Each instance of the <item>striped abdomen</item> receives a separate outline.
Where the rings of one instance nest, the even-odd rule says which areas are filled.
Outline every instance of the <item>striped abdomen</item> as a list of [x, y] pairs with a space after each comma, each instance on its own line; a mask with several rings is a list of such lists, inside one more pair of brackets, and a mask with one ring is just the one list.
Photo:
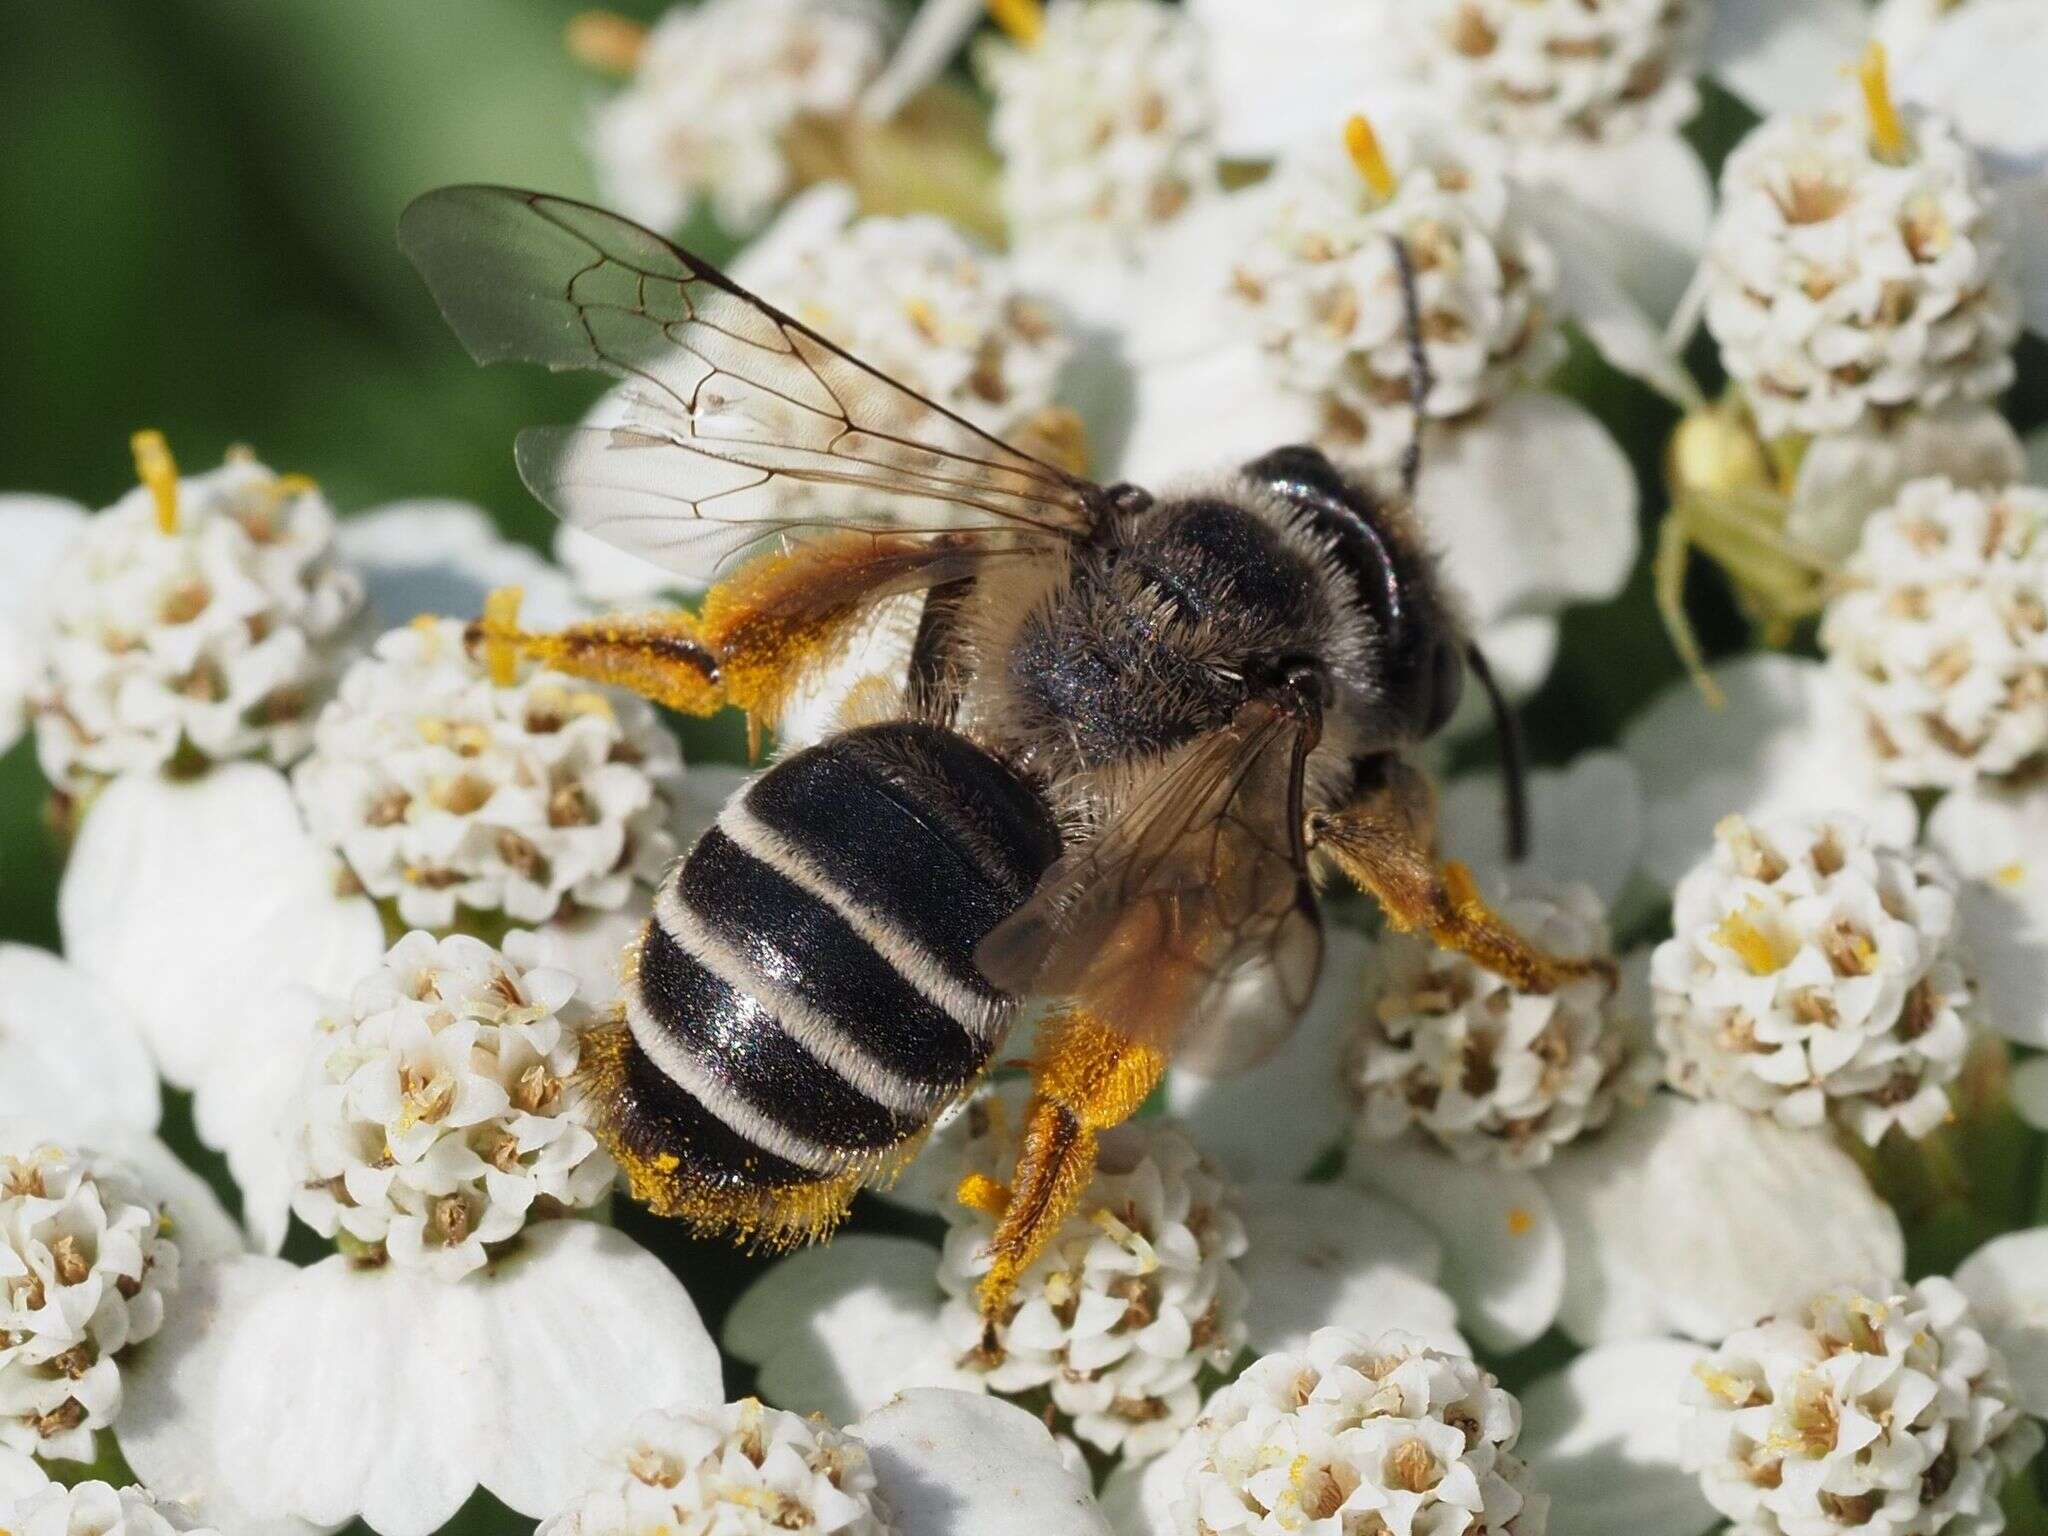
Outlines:
[[979, 941], [1022, 903], [1060, 847], [1045, 805], [1008, 767], [957, 733], [932, 725], [893, 722], [836, 737], [778, 763], [739, 792], [658, 893], [626, 991], [627, 1029], [595, 1063], [600, 1123], [640, 1197], [664, 1213], [789, 1241], [829, 1228], [861, 1181], [893, 1167], [934, 1116], [977, 1078], [1007, 1032], [1018, 1002], [983, 980], [972, 960]]

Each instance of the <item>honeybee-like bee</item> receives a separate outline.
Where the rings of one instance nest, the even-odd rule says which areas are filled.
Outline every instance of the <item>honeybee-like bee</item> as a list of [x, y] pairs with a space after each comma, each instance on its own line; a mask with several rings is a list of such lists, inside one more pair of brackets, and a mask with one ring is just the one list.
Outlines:
[[526, 483], [566, 521], [708, 589], [698, 610], [600, 618], [549, 634], [518, 629], [515, 597], [491, 602], [472, 637], [501, 673], [527, 658], [700, 715], [731, 705], [772, 720], [806, 669], [834, 656], [883, 600], [924, 593], [901, 711], [782, 757], [740, 789], [663, 883], [628, 964], [622, 1016], [585, 1054], [595, 1120], [639, 1199], [658, 1212], [776, 1246], [829, 1234], [861, 1186], [893, 1176], [937, 1117], [982, 1079], [1027, 997], [1051, 1000], [1028, 1062], [1034, 1085], [1013, 1180], [962, 1188], [998, 1217], [980, 1303], [991, 1320], [1089, 1184], [1099, 1133], [1133, 1114], [1175, 1058], [1214, 1072], [1250, 1064], [1282, 1040], [1308, 1001], [1322, 954], [1315, 876], [1340, 871], [1377, 899], [1395, 926], [1421, 929], [1532, 990], [1551, 989], [1592, 963], [1542, 954], [1489, 912], [1462, 868], [1435, 862], [1432, 789], [1401, 755], [1446, 724], [1468, 668], [1488, 679], [1404, 501], [1371, 494], [1311, 447], [1289, 447], [1170, 495], [1095, 483], [995, 438], [884, 376], [659, 236], [597, 208], [528, 191], [462, 186], [426, 194], [404, 213], [399, 239], [472, 355], [610, 372], [626, 382], [602, 424], [527, 430], [516, 451]]

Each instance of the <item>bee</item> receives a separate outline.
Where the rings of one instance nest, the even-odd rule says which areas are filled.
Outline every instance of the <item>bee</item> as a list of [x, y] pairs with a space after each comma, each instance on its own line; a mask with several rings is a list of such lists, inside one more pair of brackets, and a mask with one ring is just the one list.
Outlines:
[[[516, 456], [526, 484], [564, 520], [707, 589], [697, 611], [602, 617], [547, 634], [518, 628], [515, 595], [494, 595], [471, 635], [499, 674], [526, 658], [699, 715], [733, 705], [770, 720], [805, 671], [836, 654], [882, 601], [923, 593], [901, 711], [781, 757], [743, 786], [663, 883], [627, 965], [622, 1015], [590, 1044], [583, 1069], [597, 1126], [639, 1199], [657, 1212], [773, 1247], [829, 1235], [859, 1189], [899, 1172], [937, 1117], [986, 1075], [1027, 998], [1049, 1001], [1028, 1062], [1033, 1086], [1011, 1181], [968, 1181], [960, 1196], [997, 1216], [980, 1303], [992, 1323], [1093, 1177], [1098, 1135], [1136, 1112], [1174, 1059], [1214, 1073], [1250, 1065], [1279, 1044], [1305, 1007], [1322, 958], [1317, 881], [1339, 873], [1375, 897], [1395, 927], [1423, 930], [1531, 990], [1548, 990], [1598, 964], [1543, 954], [1490, 912], [1462, 867], [1436, 862], [1432, 787], [1403, 755], [1446, 725], [1469, 669], [1500, 702], [1406, 503], [1348, 479], [1316, 448], [1295, 445], [1167, 494], [1094, 482], [1000, 440], [881, 374], [656, 234], [594, 207], [533, 192], [465, 185], [425, 194], [403, 214], [399, 240], [472, 355], [607, 372], [625, 382], [594, 423], [523, 432]], [[1428, 387], [1419, 331], [1412, 338], [1418, 392]]]

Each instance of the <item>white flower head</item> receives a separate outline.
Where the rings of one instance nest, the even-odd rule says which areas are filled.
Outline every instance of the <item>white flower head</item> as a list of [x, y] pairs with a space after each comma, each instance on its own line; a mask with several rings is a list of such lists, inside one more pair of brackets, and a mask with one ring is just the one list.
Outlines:
[[1945, 1086], [1960, 1074], [1970, 1039], [1961, 1009], [1970, 1000], [1955, 949], [1957, 881], [1937, 856], [1887, 847], [1855, 820], [1820, 817], [1751, 822], [1732, 816], [1717, 826], [1713, 851], [1675, 888], [1672, 938], [1659, 945], [1651, 961], [1657, 1028], [1673, 1085], [1700, 1096], [1721, 1098], [1795, 1126], [1817, 1126], [1831, 1110], [1871, 1145], [1895, 1125], [1918, 1138], [1938, 1127], [1951, 1112]]
[[1321, 442], [1363, 467], [1382, 471], [1397, 465], [1416, 431], [1411, 329], [1394, 242], [1402, 241], [1412, 265], [1431, 378], [1423, 413], [1433, 421], [1465, 418], [1498, 401], [1518, 385], [1543, 379], [1563, 358], [1565, 344], [1554, 322], [1558, 269], [1552, 250], [1512, 211], [1507, 180], [1490, 149], [1415, 130], [1397, 138], [1391, 171], [1353, 119], [1353, 157], [1322, 141], [1280, 165], [1266, 205], [1270, 212], [1231, 271], [1231, 293], [1259, 337], [1274, 377], [1290, 392], [1313, 401], [1322, 414]]
[[1602, 142], [1681, 127], [1699, 107], [1693, 76], [1707, 7], [1695, 0], [1425, 0], [1388, 9], [1414, 55], [1417, 77], [1424, 87], [1440, 94], [1449, 114], [1485, 132], [1513, 140], [1568, 139]]
[[674, 228], [702, 201], [708, 201], [721, 222], [736, 230], [754, 226], [789, 192], [794, 177], [787, 136], [806, 121], [844, 118], [883, 66], [887, 34], [881, 10], [869, 0], [711, 0], [703, 5], [674, 7], [644, 36], [627, 86], [599, 107], [592, 125], [591, 145], [606, 203], [655, 228]]
[[[1646, 1097], [1659, 1072], [1654, 1055], [1647, 1050], [1639, 999], [1596, 976], [1582, 977], [1546, 994], [1525, 993], [1465, 956], [1440, 949], [1423, 935], [1394, 934], [1383, 941], [1349, 1064], [1350, 1086], [1362, 1102], [1358, 1131], [1369, 1140], [1389, 1140], [1417, 1130], [1465, 1162], [1489, 1162], [1509, 1169], [1542, 1166], [1562, 1145], [1605, 1124], [1621, 1103]], [[1507, 921], [1553, 954], [1612, 956], [1612, 942], [1602, 901], [1587, 885], [1552, 883], [1526, 874], [1498, 885], [1492, 905]]]
[[1027, 43], [991, 43], [977, 58], [995, 100], [990, 136], [1004, 158], [1002, 194], [1013, 237], [1020, 243], [1072, 243], [1122, 249], [1173, 218], [1216, 184], [1215, 110], [1203, 32], [1182, 10], [1158, 0], [1051, 0], [1038, 34]]
[[540, 1525], [540, 1536], [611, 1536], [632, 1531], [718, 1532], [720, 1536], [772, 1536], [781, 1531], [821, 1536], [892, 1536], [892, 1523], [864, 1444], [825, 1423], [748, 1399], [714, 1408], [641, 1414], [623, 1444], [604, 1457], [602, 1473], [580, 1497]]
[[343, 662], [346, 639], [363, 602], [360, 581], [336, 556], [334, 515], [316, 488], [302, 476], [278, 475], [244, 454], [203, 475], [179, 478], [167, 457], [140, 453], [151, 479], [87, 522], [64, 558], [54, 563], [36, 610], [42, 676], [34, 688], [38, 751], [45, 774], [59, 789], [76, 790], [120, 773], [161, 768], [185, 751], [209, 762], [256, 756], [287, 764], [310, 742], [312, 718]]
[[[986, 1353], [974, 1288], [990, 1264], [986, 1246], [995, 1218], [954, 1203], [938, 1279], [948, 1297], [939, 1323], [956, 1360], [998, 1394], [1045, 1388], [1084, 1442], [1134, 1458], [1162, 1451], [1192, 1421], [1201, 1401], [1197, 1379], [1204, 1368], [1224, 1369], [1247, 1341], [1247, 1290], [1234, 1262], [1246, 1252], [1247, 1238], [1233, 1188], [1170, 1123], [1130, 1122], [1102, 1135], [1098, 1170], [1081, 1203], [1019, 1283], [1011, 1309], [997, 1326], [994, 1354]], [[958, 1167], [998, 1177], [1008, 1175], [1001, 1159], [1014, 1153], [1015, 1103], [993, 1095], [974, 1102], [940, 1137], [959, 1140]]]
[[1988, 400], [2010, 384], [2021, 319], [1999, 204], [1971, 148], [1941, 116], [1915, 115], [1899, 152], [1882, 151], [1863, 113], [1839, 110], [1811, 116], [1787, 115], [1767, 119], [1730, 155], [1721, 177], [1721, 204], [1710, 235], [1704, 275], [1707, 319], [1729, 373], [1742, 385], [1765, 436], [1846, 432], [1899, 408], [1932, 408]]
[[1958, 787], [1980, 776], [2001, 776], [2048, 748], [2048, 492], [2019, 486], [1993, 493], [1960, 489], [1944, 479], [1916, 481], [1865, 525], [1861, 546], [1846, 568], [1847, 585], [1827, 606], [1820, 633], [1833, 670], [1863, 718], [1881, 773], [1906, 787]]
[[54, 1483], [0, 1510], [14, 1536], [173, 1536], [187, 1532], [197, 1536], [218, 1536], [211, 1528], [199, 1524], [177, 1503], [160, 1500], [138, 1484], [117, 1489], [103, 1481], [87, 1481], [68, 1488]]
[[1213, 1397], [1173, 1460], [1185, 1463], [1185, 1479], [1172, 1500], [1172, 1529], [1180, 1536], [1280, 1536], [1284, 1533], [1357, 1531], [1485, 1533], [1489, 1536], [1543, 1536], [1548, 1506], [1513, 1450], [1520, 1430], [1520, 1405], [1479, 1365], [1394, 1332], [1372, 1340], [1340, 1328], [1315, 1332], [1302, 1351], [1264, 1356]]
[[381, 967], [358, 984], [345, 1016], [324, 1021], [310, 1050], [294, 1209], [313, 1229], [452, 1280], [475, 1270], [531, 1220], [593, 1206], [605, 1198], [616, 1170], [580, 1117], [573, 1078], [588, 1017], [577, 1005], [574, 976], [532, 963], [532, 935], [510, 934], [503, 953], [467, 935], [440, 939], [415, 931], [392, 948]]
[[339, 850], [365, 891], [394, 903], [403, 922], [436, 929], [452, 926], [461, 911], [497, 913], [524, 924], [551, 921], [568, 905], [609, 910], [626, 904], [638, 884], [653, 884], [676, 849], [665, 822], [681, 776], [679, 748], [644, 701], [526, 665], [509, 686], [497, 687], [483, 663], [467, 655], [459, 622], [424, 620], [389, 633], [342, 678], [340, 694], [316, 722], [313, 751], [293, 774], [294, 788], [314, 837]]
[[2005, 1528], [1999, 1497], [2006, 1475], [2024, 1465], [2041, 1447], [2042, 1429], [2024, 1416], [2002, 1360], [1974, 1324], [1965, 1296], [1948, 1280], [1933, 1277], [1894, 1295], [1843, 1288], [1824, 1292], [1804, 1306], [1734, 1335], [1694, 1369], [1692, 1416], [1682, 1450], [1708, 1498], [1742, 1536], [1779, 1536], [1816, 1531], [1896, 1536], [1988, 1536]]
[[0, 1121], [0, 1448], [62, 1460], [92, 1461], [95, 1432], [112, 1424], [123, 1400], [122, 1355], [155, 1334], [163, 1320], [165, 1294], [177, 1285], [179, 1248], [164, 1235], [162, 1211], [119, 1164], [46, 1139], [25, 1121]]

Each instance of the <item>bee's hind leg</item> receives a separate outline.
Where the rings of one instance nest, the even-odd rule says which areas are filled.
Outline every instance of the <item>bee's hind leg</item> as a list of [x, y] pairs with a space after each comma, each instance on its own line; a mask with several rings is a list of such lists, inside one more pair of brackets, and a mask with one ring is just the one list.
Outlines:
[[978, 1176], [964, 1180], [957, 1194], [962, 1203], [999, 1217], [990, 1245], [991, 1266], [979, 1285], [978, 1302], [990, 1335], [1005, 1317], [1017, 1285], [1077, 1206], [1095, 1171], [1099, 1133], [1131, 1118], [1161, 1079], [1166, 1062], [1160, 1051], [1130, 1039], [1084, 1011], [1073, 1010], [1050, 1017], [1041, 1026], [1032, 1066], [1033, 1093], [1027, 1109], [1014, 1177], [1006, 1189]]
[[1544, 994], [1585, 975], [1601, 975], [1612, 987], [1617, 979], [1613, 961], [1604, 957], [1569, 958], [1553, 955], [1532, 943], [1485, 904], [1467, 867], [1455, 861], [1439, 865], [1434, 855], [1435, 796], [1427, 780], [1414, 768], [1391, 757], [1381, 760], [1379, 775], [1348, 807], [1310, 817], [1308, 839], [1312, 849], [1327, 854], [1352, 881], [1377, 900], [1395, 930], [1425, 932], [1438, 946], [1461, 952], [1525, 992]]
[[530, 660], [567, 675], [623, 688], [680, 713], [703, 716], [715, 713], [727, 702], [719, 659], [694, 616], [679, 609], [603, 616], [549, 632], [530, 632], [519, 628], [520, 588], [500, 588], [488, 595], [482, 616], [470, 624], [464, 638], [473, 654], [480, 654], [494, 681], [504, 687], [516, 679], [520, 662]]

